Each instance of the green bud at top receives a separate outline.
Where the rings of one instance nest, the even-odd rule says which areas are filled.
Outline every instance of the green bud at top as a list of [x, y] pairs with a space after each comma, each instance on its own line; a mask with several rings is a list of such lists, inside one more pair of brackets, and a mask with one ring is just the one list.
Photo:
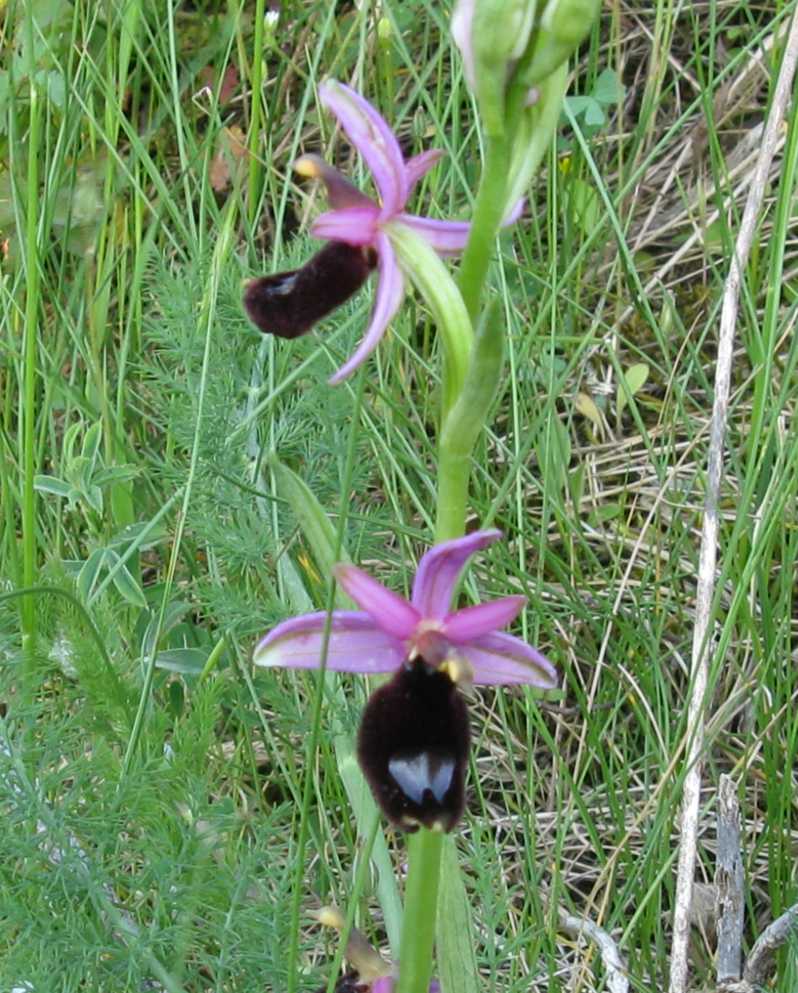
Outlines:
[[506, 75], [509, 63], [519, 58], [525, 51], [534, 22], [537, 5], [536, 0], [476, 0], [472, 28], [472, 39], [477, 69], [495, 70], [500, 68]]
[[458, 0], [452, 19], [452, 34], [462, 53], [466, 78], [477, 97], [481, 114], [488, 133], [500, 134], [504, 131], [505, 98], [508, 79], [512, 68], [527, 47], [535, 19], [537, 0]]
[[541, 18], [541, 26], [551, 31], [554, 37], [559, 41], [570, 44], [575, 48], [587, 34], [601, 6], [601, 0], [550, 0], [543, 12]]
[[513, 143], [510, 162], [506, 198], [506, 203], [509, 207], [526, 194], [530, 181], [537, 170], [555, 132], [559, 120], [568, 79], [567, 65], [563, 62], [554, 72], [548, 75], [536, 86], [530, 90], [529, 103], [522, 111]]
[[392, 32], [392, 28], [390, 20], [386, 17], [382, 16], [377, 23], [377, 34], [380, 42], [386, 42], [390, 40]]
[[532, 86], [546, 78], [568, 58], [588, 33], [601, 6], [601, 0], [548, 0], [524, 56], [519, 78], [525, 85]]

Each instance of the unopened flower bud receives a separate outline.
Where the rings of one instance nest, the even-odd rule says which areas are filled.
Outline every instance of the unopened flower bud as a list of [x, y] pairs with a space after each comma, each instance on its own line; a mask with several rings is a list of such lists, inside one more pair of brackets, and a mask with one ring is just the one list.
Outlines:
[[567, 67], [564, 62], [530, 91], [529, 98], [521, 114], [513, 143], [507, 187], [506, 202], [509, 207], [525, 194], [531, 179], [540, 164], [554, 134], [559, 120], [568, 77]]
[[527, 47], [532, 29], [537, 5], [536, 0], [459, 0], [452, 18], [452, 34], [462, 54], [466, 78], [477, 97], [481, 114], [488, 132], [496, 134], [503, 131], [506, 88], [511, 69]]
[[538, 26], [533, 35], [531, 44], [525, 55], [522, 76], [524, 84], [531, 86], [543, 80], [568, 58], [589, 32], [601, 5], [601, 0], [549, 0], [544, 9]]

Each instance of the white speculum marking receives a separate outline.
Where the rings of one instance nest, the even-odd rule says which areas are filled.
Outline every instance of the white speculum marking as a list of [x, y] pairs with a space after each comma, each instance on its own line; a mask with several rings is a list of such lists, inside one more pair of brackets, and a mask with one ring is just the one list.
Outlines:
[[451, 783], [455, 766], [453, 758], [449, 755], [431, 755], [426, 751], [409, 756], [395, 756], [389, 760], [388, 766], [389, 772], [406, 795], [416, 803], [423, 804], [426, 792], [430, 791], [437, 802], [441, 803]]

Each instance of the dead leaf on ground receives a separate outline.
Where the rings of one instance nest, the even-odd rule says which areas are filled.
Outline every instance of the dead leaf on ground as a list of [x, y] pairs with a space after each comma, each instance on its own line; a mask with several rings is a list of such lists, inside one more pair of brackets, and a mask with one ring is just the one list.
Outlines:
[[212, 188], [217, 192], [223, 192], [229, 187], [234, 171], [247, 155], [246, 141], [242, 130], [238, 125], [234, 125], [221, 131], [217, 140], [217, 150], [209, 166], [209, 177]]

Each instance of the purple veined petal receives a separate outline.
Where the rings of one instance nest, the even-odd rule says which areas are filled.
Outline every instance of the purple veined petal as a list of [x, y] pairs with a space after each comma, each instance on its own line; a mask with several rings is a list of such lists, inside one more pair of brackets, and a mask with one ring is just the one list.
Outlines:
[[327, 80], [319, 86], [320, 100], [336, 117], [356, 149], [366, 162], [371, 171], [382, 202], [382, 219], [392, 216], [404, 207], [408, 193], [404, 161], [397, 139], [386, 122], [371, 104], [353, 89], [335, 80]]
[[443, 622], [446, 639], [456, 644], [466, 643], [501, 629], [515, 619], [525, 604], [527, 597], [520, 595], [512, 595], [492, 601], [469, 606], [448, 615]]
[[441, 255], [457, 254], [464, 249], [468, 239], [471, 226], [470, 222], [438, 220], [420, 216], [401, 213], [397, 219], [422, 237]]
[[310, 231], [314, 237], [342, 242], [355, 246], [364, 246], [372, 244], [376, 237], [377, 230], [376, 225], [379, 211], [376, 205], [371, 204], [367, 206], [351, 207], [322, 213], [313, 222]]
[[440, 159], [444, 154], [442, 150], [438, 149], [430, 149], [410, 158], [405, 164], [405, 172], [409, 195], [415, 185]]
[[512, 684], [526, 684], [546, 689], [555, 688], [558, 684], [558, 674], [556, 668], [543, 654], [520, 639], [502, 632], [497, 632], [473, 640], [469, 643], [458, 646], [457, 651], [473, 666], [473, 683], [485, 685]]
[[378, 209], [376, 204], [356, 187], [337, 170], [316, 154], [305, 154], [294, 162], [294, 170], [303, 177], [314, 179], [319, 179], [325, 184], [330, 205], [336, 209], [371, 206]]
[[349, 564], [338, 564], [333, 569], [333, 574], [341, 587], [372, 620], [382, 631], [401, 642], [411, 637], [419, 621], [418, 613], [404, 598], [390, 590], [363, 570]]
[[422, 556], [414, 581], [411, 602], [423, 618], [442, 620], [449, 614], [453, 593], [461, 572], [470, 557], [477, 551], [493, 543], [503, 535], [497, 528], [472, 533], [467, 536], [443, 542], [434, 546]]
[[396, 259], [394, 250], [387, 235], [380, 231], [376, 235], [375, 245], [377, 249], [379, 274], [375, 304], [369, 325], [359, 346], [345, 364], [333, 374], [328, 381], [332, 385], [339, 383], [348, 377], [371, 353], [377, 346], [401, 303], [404, 292], [404, 280]]
[[[331, 624], [327, 650], [327, 668], [335, 671], [372, 674], [392, 672], [402, 664], [405, 654], [403, 646], [376, 626], [369, 614], [352, 611], [334, 611], [331, 616]], [[253, 655], [255, 665], [265, 667], [320, 668], [327, 615], [324, 611], [289, 619], [278, 625], [258, 643]]]

